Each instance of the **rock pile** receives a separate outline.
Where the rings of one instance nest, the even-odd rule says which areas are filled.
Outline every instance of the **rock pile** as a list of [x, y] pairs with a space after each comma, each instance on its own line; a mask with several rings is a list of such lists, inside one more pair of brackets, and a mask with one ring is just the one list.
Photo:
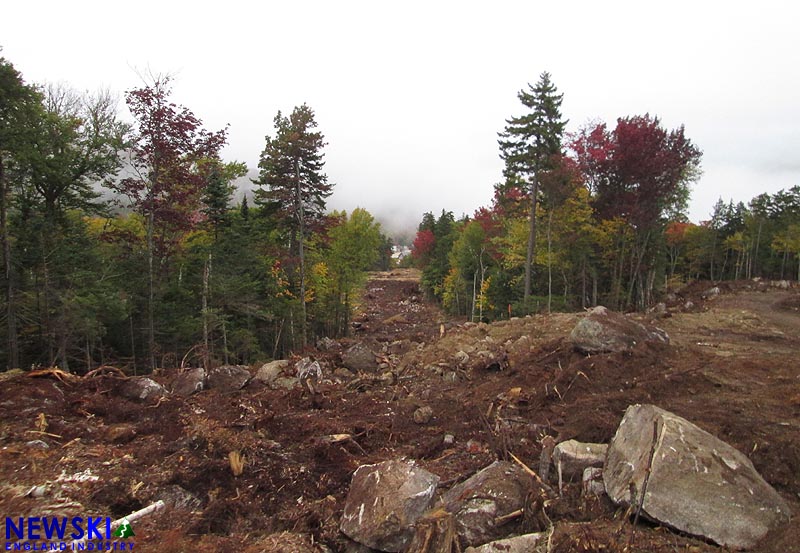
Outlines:
[[[791, 515], [786, 502], [766, 483], [743, 454], [686, 420], [653, 405], [633, 405], [628, 408], [611, 444], [585, 444], [570, 439], [555, 446], [552, 456], [561, 478], [581, 476], [584, 494], [607, 495], [614, 503], [641, 511], [642, 516], [675, 529], [735, 549], [751, 549], [777, 525], [787, 522]], [[510, 536], [518, 526], [506, 524], [515, 518], [528, 519], [534, 509], [544, 509], [549, 490], [527, 467], [499, 460], [443, 493], [437, 501], [434, 497], [439, 478], [408, 461], [392, 461], [360, 467], [354, 474], [340, 529], [357, 543], [381, 551], [400, 551], [407, 546], [418, 553], [421, 542], [438, 544], [446, 549], [456, 542], [461, 550], [476, 553], [530, 551], [546, 540], [546, 528], [533, 528], [544, 532]]]

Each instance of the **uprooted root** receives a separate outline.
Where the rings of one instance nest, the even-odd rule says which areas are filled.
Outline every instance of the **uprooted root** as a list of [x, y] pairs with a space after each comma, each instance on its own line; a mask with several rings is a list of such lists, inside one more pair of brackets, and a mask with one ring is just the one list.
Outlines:
[[417, 521], [415, 535], [405, 553], [461, 553], [462, 551], [457, 535], [454, 516], [445, 510], [440, 508], [430, 512]]

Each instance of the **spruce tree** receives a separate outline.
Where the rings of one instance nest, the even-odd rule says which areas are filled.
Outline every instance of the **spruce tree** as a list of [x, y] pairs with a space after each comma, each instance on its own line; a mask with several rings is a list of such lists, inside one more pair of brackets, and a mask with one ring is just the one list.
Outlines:
[[260, 171], [259, 178], [252, 181], [259, 187], [254, 191], [256, 202], [270, 208], [275, 208], [282, 225], [289, 231], [290, 253], [296, 253], [299, 261], [296, 279], [299, 283], [299, 295], [301, 307], [301, 348], [306, 346], [305, 264], [304, 244], [308, 231], [320, 228], [325, 218], [325, 200], [332, 192], [332, 184], [328, 183], [327, 176], [323, 171], [324, 163], [322, 149], [326, 144], [321, 132], [314, 130], [317, 126], [312, 109], [304, 104], [295, 108], [288, 118], [279, 111], [274, 120], [276, 132], [275, 137], [266, 136], [266, 145], [260, 157], [259, 165]]
[[543, 72], [535, 86], [528, 84], [529, 90], [521, 90], [517, 97], [528, 110], [525, 114], [506, 120], [506, 128], [499, 136], [499, 144], [501, 156], [506, 165], [504, 172], [505, 177], [510, 180], [519, 179], [527, 183], [530, 199], [530, 225], [526, 260], [524, 297], [526, 306], [531, 293], [531, 273], [536, 237], [536, 208], [539, 192], [539, 184], [542, 173], [552, 169], [553, 157], [561, 153], [561, 141], [567, 121], [563, 120], [560, 109], [564, 94], [558, 94], [557, 89], [551, 81], [549, 73]]

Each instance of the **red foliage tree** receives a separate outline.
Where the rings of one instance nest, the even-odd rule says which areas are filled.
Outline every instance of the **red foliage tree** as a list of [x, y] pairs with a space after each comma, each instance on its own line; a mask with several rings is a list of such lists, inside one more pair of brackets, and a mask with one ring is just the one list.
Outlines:
[[156, 257], [165, 260], [185, 232], [201, 222], [202, 193], [207, 183], [206, 178], [197, 168], [198, 161], [208, 158], [217, 158], [220, 150], [226, 141], [226, 129], [215, 132], [205, 131], [201, 122], [191, 111], [168, 100], [170, 94], [169, 77], [156, 77], [152, 85], [126, 92], [126, 102], [136, 122], [137, 130], [131, 149], [130, 167], [133, 175], [112, 186], [118, 192], [128, 197], [134, 210], [143, 216], [146, 230], [148, 269], [147, 333], [151, 368], [155, 368], [155, 352], [154, 309], [156, 276], [154, 267], [163, 267], [164, 263], [155, 263]]
[[430, 230], [424, 229], [419, 231], [418, 231], [412, 246], [412, 257], [421, 267], [427, 264], [433, 251], [436, 241], [434, 233]]

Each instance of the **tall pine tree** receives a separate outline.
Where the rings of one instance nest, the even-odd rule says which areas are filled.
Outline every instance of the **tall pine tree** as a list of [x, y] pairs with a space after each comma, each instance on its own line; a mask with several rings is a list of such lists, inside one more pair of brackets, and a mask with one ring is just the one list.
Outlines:
[[288, 118], [279, 111], [274, 120], [276, 132], [275, 137], [266, 136], [266, 145], [260, 157], [259, 165], [260, 171], [259, 178], [252, 181], [259, 187], [255, 192], [256, 202], [276, 209], [283, 225], [289, 232], [291, 254], [296, 254], [299, 261], [296, 279], [299, 284], [299, 295], [301, 307], [301, 347], [305, 347], [306, 339], [305, 257], [304, 245], [308, 230], [320, 227], [325, 215], [325, 200], [332, 192], [332, 184], [328, 183], [327, 176], [323, 171], [324, 163], [322, 149], [326, 144], [321, 132], [314, 130], [317, 126], [312, 109], [304, 104], [295, 108]]
[[506, 128], [499, 136], [499, 144], [502, 158], [506, 164], [504, 172], [506, 179], [521, 179], [527, 183], [530, 196], [530, 222], [525, 272], [524, 297], [526, 304], [531, 294], [531, 274], [535, 251], [536, 233], [536, 209], [539, 192], [539, 183], [543, 172], [551, 170], [554, 157], [561, 153], [561, 141], [567, 121], [563, 120], [560, 109], [563, 98], [551, 81], [549, 73], [543, 72], [535, 86], [528, 84], [529, 90], [521, 90], [517, 97], [528, 110], [525, 114], [506, 120]]

